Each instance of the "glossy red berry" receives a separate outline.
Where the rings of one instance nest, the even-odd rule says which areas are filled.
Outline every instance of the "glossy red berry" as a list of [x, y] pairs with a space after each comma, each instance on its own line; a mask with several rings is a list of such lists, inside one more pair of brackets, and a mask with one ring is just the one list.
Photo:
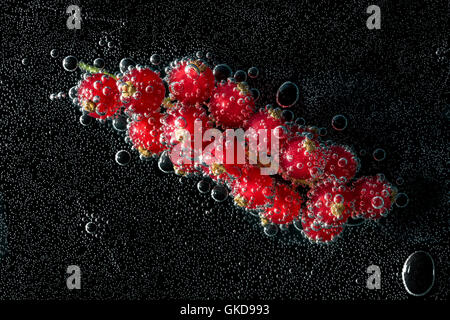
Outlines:
[[165, 145], [170, 148], [169, 156], [175, 167], [178, 167], [178, 173], [182, 174], [186, 173], [190, 173], [197, 170], [196, 166], [200, 165], [202, 152], [205, 145], [203, 138], [203, 133], [208, 129], [212, 128], [213, 124], [202, 107], [196, 106], [184, 106], [180, 104], [175, 104], [165, 115], [162, 119], [162, 140]]
[[284, 179], [293, 181], [295, 183], [307, 184], [309, 185], [323, 176], [323, 172], [326, 162], [326, 151], [324, 146], [320, 145], [318, 141], [309, 138], [305, 136], [296, 136], [287, 140], [281, 150], [280, 157], [280, 167], [281, 173]]
[[90, 75], [81, 82], [78, 91], [78, 102], [84, 110], [89, 112], [89, 116], [100, 119], [104, 119], [115, 114], [120, 105], [120, 95], [117, 89], [115, 79], [108, 75], [100, 73]]
[[248, 85], [244, 82], [237, 83], [230, 81], [219, 83], [212, 93], [212, 96], [208, 105], [209, 110], [217, 125], [223, 128], [239, 128], [243, 127], [244, 121], [249, 119], [254, 112], [255, 106], [254, 99], [249, 89]]
[[328, 178], [316, 184], [308, 193], [307, 210], [309, 216], [314, 218], [318, 222], [325, 228], [334, 227], [343, 225], [351, 215], [355, 207], [355, 197], [353, 192], [344, 184], [334, 178]]
[[359, 168], [359, 160], [357, 157], [348, 147], [340, 145], [332, 145], [328, 146], [328, 150], [326, 164], [324, 174], [325, 172], [325, 176], [334, 176], [339, 179], [345, 178], [345, 182], [350, 181], [356, 174]]
[[383, 175], [362, 177], [354, 183], [354, 193], [357, 198], [356, 203], [356, 210], [354, 214], [355, 217], [364, 217], [364, 218], [376, 220], [388, 214], [392, 206], [393, 200], [395, 196], [395, 191], [390, 183], [386, 181]]
[[125, 73], [120, 80], [117, 81], [117, 85], [121, 93], [121, 100], [126, 107], [128, 112], [136, 114], [147, 115], [154, 112], [159, 112], [165, 95], [165, 88], [163, 82], [159, 76], [159, 74], [148, 68], [137, 67], [130, 70]]
[[262, 216], [269, 221], [276, 224], [290, 224], [295, 218], [299, 218], [301, 215], [301, 210], [302, 200], [301, 196], [290, 187], [283, 184], [277, 184], [275, 190], [275, 195], [273, 199], [273, 205], [262, 212]]
[[249, 164], [247, 156], [247, 152], [244, 141], [239, 142], [237, 139], [230, 136], [227, 140], [226, 132], [223, 132], [218, 142], [211, 143], [204, 149], [202, 157], [202, 163], [209, 169], [204, 172], [214, 180], [228, 184], [233, 180], [239, 178], [242, 174], [242, 168]]
[[143, 156], [147, 157], [155, 155], [158, 155], [167, 148], [160, 142], [160, 136], [162, 132], [162, 125], [160, 120], [162, 116], [160, 113], [153, 113], [148, 117], [142, 117], [137, 121], [133, 121], [130, 125], [128, 130], [130, 138], [134, 146]]
[[[265, 153], [268, 155], [272, 155], [273, 151], [279, 154], [279, 151], [284, 142], [289, 136], [289, 131], [286, 123], [281, 116], [281, 109], [266, 106], [264, 109], [260, 109], [249, 118], [244, 124], [244, 128], [247, 134], [247, 141], [250, 153], [260, 154]], [[277, 140], [274, 144], [276, 150], [272, 150], [272, 136]]]
[[256, 166], [248, 165], [242, 168], [242, 175], [231, 183], [233, 197], [234, 201], [238, 206], [253, 210], [256, 209], [262, 209], [269, 206], [275, 194], [275, 184], [274, 179], [270, 176], [261, 174], [261, 168]]
[[331, 227], [325, 227], [319, 222], [314, 218], [309, 217], [306, 211], [302, 216], [302, 225], [303, 229], [302, 232], [304, 236], [308, 239], [313, 242], [320, 243], [328, 243], [334, 241], [340, 235], [343, 230], [343, 226]]
[[170, 93], [174, 96], [175, 99], [186, 105], [193, 105], [205, 102], [210, 98], [215, 84], [215, 79], [212, 71], [202, 60], [183, 60], [176, 65], [170, 72], [167, 77], [169, 86]]

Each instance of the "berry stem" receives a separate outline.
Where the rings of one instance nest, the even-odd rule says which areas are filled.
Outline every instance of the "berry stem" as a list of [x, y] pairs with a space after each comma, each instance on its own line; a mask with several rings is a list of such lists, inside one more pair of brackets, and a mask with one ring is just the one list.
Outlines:
[[116, 79], [116, 76], [108, 72], [105, 72], [103, 69], [92, 66], [81, 61], [78, 63], [78, 67], [82, 70], [87, 71], [91, 73], [102, 73], [110, 76]]

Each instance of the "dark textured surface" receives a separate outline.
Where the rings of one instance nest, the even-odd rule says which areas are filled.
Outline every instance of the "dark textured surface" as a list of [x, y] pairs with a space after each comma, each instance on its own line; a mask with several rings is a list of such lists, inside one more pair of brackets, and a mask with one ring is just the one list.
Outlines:
[[[382, 14], [382, 30], [367, 30], [366, 25], [368, 2], [354, 1], [343, 4], [317, 4], [313, 1], [197, 3], [175, 1], [135, 4], [128, 2], [95, 4], [82, 1], [63, 1], [51, 4], [44, 1], [21, 4], [7, 0], [2, 9], [2, 34], [0, 140], [0, 189], [5, 210], [0, 212], [0, 232], [7, 230], [7, 253], [0, 257], [0, 299], [244, 299], [356, 300], [446, 300], [449, 295], [449, 275], [448, 158], [448, 49], [447, 2], [438, 1], [422, 4], [409, 1], [378, 1]], [[394, 209], [382, 222], [349, 227], [337, 242], [328, 246], [311, 245], [296, 231], [268, 238], [253, 219], [234, 207], [230, 199], [220, 204], [197, 191], [196, 181], [162, 173], [155, 161], [141, 162], [135, 151], [128, 166], [119, 166], [114, 159], [116, 151], [130, 148], [112, 127], [95, 122], [85, 128], [78, 122], [80, 114], [68, 99], [49, 100], [50, 93], [67, 92], [79, 79], [79, 71], [71, 73], [62, 70], [62, 59], [69, 54], [91, 64], [98, 56], [105, 59], [107, 69], [117, 72], [120, 59], [130, 57], [140, 64], [150, 64], [150, 56], [155, 52], [163, 57], [162, 68], [175, 58], [199, 51], [214, 53], [210, 63], [227, 63], [234, 71], [257, 66], [261, 76], [248, 82], [261, 91], [260, 106], [275, 102], [276, 89], [285, 81], [292, 81], [300, 87], [300, 101], [290, 109], [309, 124], [327, 128], [327, 138], [350, 145], [359, 152], [363, 150], [361, 175], [372, 175], [382, 171], [391, 182], [405, 180], [398, 188], [409, 195], [409, 206]], [[404, 262], [416, 249], [429, 252], [436, 263], [436, 282], [426, 297], [410, 298], [403, 286], [400, 273]], [[67, 265], [78, 264], [82, 271], [82, 291], [68, 291], [65, 281]], [[79, 4], [82, 11], [82, 30], [67, 30], [65, 9], [71, 4]], [[373, 263], [381, 268], [382, 290], [366, 289], [366, 269]], [[340, 133], [332, 129], [331, 120], [335, 114], [345, 114], [349, 126]], [[386, 160], [378, 162], [371, 157], [376, 147], [386, 150]], [[84, 226], [93, 220], [97, 228], [94, 234], [87, 233]], [[52, 48], [60, 52], [55, 59], [50, 54]], [[98, 44], [107, 36], [106, 45]]]

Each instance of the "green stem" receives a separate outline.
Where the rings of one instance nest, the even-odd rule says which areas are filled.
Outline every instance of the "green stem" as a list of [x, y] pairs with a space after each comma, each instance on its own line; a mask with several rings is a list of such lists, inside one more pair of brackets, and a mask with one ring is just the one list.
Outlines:
[[102, 73], [110, 76], [115, 79], [116, 79], [116, 76], [99, 68], [89, 65], [81, 61], [78, 63], [78, 67], [82, 70], [87, 71], [91, 73]]

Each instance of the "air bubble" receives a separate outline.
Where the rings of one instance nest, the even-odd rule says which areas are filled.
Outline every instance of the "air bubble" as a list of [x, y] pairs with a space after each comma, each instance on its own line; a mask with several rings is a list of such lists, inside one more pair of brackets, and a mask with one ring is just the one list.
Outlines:
[[287, 81], [280, 86], [276, 94], [276, 100], [278, 104], [279, 105], [284, 108], [287, 108], [292, 106], [298, 101], [299, 97], [299, 89], [297, 85], [289, 81]]
[[335, 130], [340, 131], [341, 131], [347, 128], [348, 123], [347, 119], [344, 115], [338, 114], [340, 115], [335, 115], [332, 119], [332, 126]]
[[127, 165], [130, 161], [131, 160], [131, 156], [129, 152], [125, 150], [121, 150], [117, 152], [115, 156], [115, 160], [119, 165], [123, 166]]
[[385, 150], [381, 149], [382, 148], [378, 148], [374, 150], [373, 155], [374, 160], [378, 161], [382, 161], [385, 160], [386, 156], [386, 154]]
[[63, 59], [63, 68], [67, 71], [72, 72], [76, 70], [78, 66], [78, 60], [76, 57], [72, 56], [68, 56]]
[[153, 54], [150, 59], [150, 62], [154, 65], [159, 65], [161, 62], [161, 58], [159, 54]]
[[221, 202], [225, 201], [228, 197], [228, 192], [227, 188], [222, 185], [217, 185], [212, 189], [211, 193], [211, 197], [217, 202]]

